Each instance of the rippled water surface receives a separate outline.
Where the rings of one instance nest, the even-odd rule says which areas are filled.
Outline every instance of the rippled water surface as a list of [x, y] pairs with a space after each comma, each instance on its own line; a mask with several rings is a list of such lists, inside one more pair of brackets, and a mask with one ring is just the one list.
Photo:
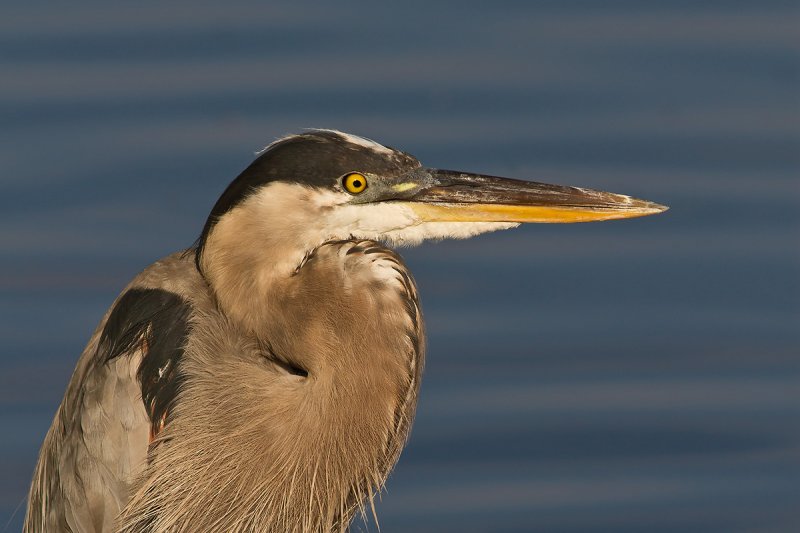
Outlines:
[[140, 4], [18, 2], [0, 7], [0, 339], [0, 529], [19, 530], [25, 505], [11, 518], [24, 496], [39, 446], [82, 346], [118, 291], [147, 263], [192, 243], [216, 197], [259, 148], [284, 133], [318, 125], [357, 133], [406, 149], [427, 164], [625, 192], [672, 206], [667, 214], [652, 218], [573, 226], [531, 226], [465, 241], [436, 243], [403, 252], [418, 281], [429, 330], [428, 362], [414, 433], [378, 507], [382, 531], [738, 532], [800, 530], [800, 247], [800, 18], [796, 1], [522, 1], [462, 2], [349, 3], [259, 2]]

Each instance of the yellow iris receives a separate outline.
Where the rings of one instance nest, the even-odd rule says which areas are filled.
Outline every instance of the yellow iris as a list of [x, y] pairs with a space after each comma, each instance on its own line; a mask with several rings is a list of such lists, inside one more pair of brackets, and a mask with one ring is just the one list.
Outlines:
[[346, 191], [352, 194], [357, 194], [363, 192], [367, 186], [367, 180], [361, 173], [350, 173], [345, 175], [342, 181], [343, 185]]

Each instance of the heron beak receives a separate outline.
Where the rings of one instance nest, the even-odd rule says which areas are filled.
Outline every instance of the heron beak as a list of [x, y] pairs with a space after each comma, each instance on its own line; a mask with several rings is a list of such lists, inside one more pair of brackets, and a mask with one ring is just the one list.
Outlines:
[[575, 187], [548, 184], [444, 170], [428, 170], [432, 179], [405, 201], [423, 221], [536, 223], [574, 223], [638, 217], [656, 214], [666, 211], [669, 207], [623, 195]]

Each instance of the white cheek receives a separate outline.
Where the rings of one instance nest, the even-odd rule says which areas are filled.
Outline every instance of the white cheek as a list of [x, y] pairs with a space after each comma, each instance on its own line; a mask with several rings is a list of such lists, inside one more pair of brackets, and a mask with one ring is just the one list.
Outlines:
[[383, 202], [383, 203], [356, 205], [341, 205], [332, 209], [330, 213], [326, 218], [326, 226], [333, 232], [340, 234], [344, 237], [351, 235], [360, 238], [379, 239], [386, 234], [406, 228], [419, 223], [419, 219], [411, 209], [402, 205]]
[[493, 222], [422, 222], [416, 213], [409, 207], [399, 203], [383, 202], [372, 204], [347, 204], [351, 197], [345, 193], [326, 191], [315, 193], [314, 198], [318, 206], [326, 213], [322, 231], [325, 239], [337, 238], [344, 239], [351, 237], [384, 241], [400, 246], [412, 246], [427, 240], [438, 240], [452, 238], [460, 239], [467, 238], [484, 233], [517, 227], [519, 223]]
[[495, 222], [424, 222], [416, 225], [384, 233], [381, 237], [396, 245], [406, 246], [415, 245], [426, 240], [440, 240], [449, 238], [462, 239], [472, 237], [483, 233], [513, 228], [520, 225], [517, 223]]

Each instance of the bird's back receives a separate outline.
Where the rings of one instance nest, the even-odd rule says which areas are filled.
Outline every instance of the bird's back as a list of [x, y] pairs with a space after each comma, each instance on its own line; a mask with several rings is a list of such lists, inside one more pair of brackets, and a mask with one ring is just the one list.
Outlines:
[[[180, 356], [181, 328], [187, 324], [175, 323], [175, 317], [188, 315], [189, 308], [203, 304], [203, 296], [208, 294], [206, 284], [195, 268], [192, 258], [180, 252], [151, 265], [132, 281], [104, 316], [81, 355], [41, 449], [30, 492], [25, 527], [27, 533], [54, 531], [93, 532], [113, 531], [117, 517], [129, 500], [131, 487], [146, 466], [148, 446], [154, 435], [153, 405], [148, 409], [142, 399], [156, 390], [167, 389], [165, 381], [179, 379], [165, 364], [176, 365], [176, 360], [151, 361], [149, 368], [145, 362], [156, 353], [146, 339], [153, 339], [153, 328], [171, 327], [173, 332], [170, 346], [164, 345], [164, 336], [159, 334], [160, 354], [170, 360]], [[153, 363], [161, 365], [161, 383], [152, 383], [154, 376], [158, 382], [159, 368], [153, 368]], [[161, 397], [157, 403], [162, 409], [171, 399]], [[148, 368], [154, 369], [146, 376], [141, 372]]]

